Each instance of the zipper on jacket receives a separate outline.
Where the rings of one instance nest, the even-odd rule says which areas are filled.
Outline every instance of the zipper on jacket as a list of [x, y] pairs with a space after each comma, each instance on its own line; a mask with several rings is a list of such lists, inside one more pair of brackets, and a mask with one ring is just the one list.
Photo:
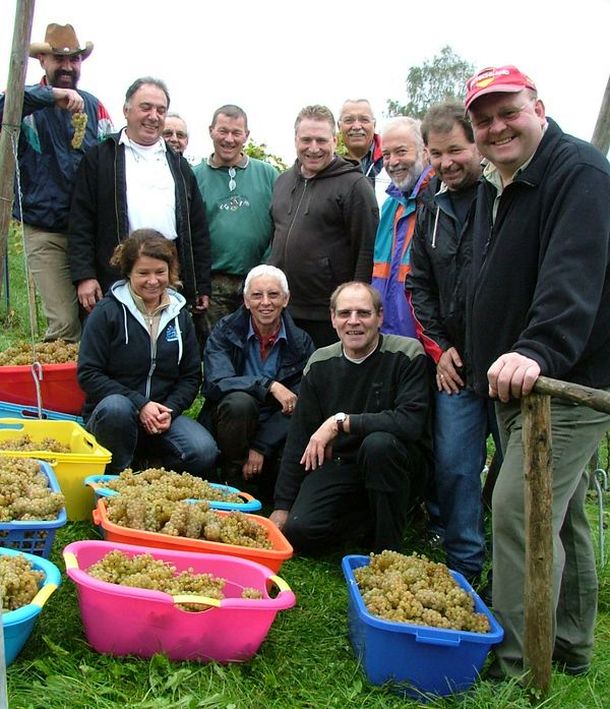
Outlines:
[[289, 228], [287, 233], [283, 251], [283, 261], [285, 266], [287, 258], [287, 250], [289, 239], [291, 234], [297, 217], [299, 213], [300, 208], [302, 204], [306, 193], [308, 189], [309, 180], [304, 177], [304, 187], [292, 220]]

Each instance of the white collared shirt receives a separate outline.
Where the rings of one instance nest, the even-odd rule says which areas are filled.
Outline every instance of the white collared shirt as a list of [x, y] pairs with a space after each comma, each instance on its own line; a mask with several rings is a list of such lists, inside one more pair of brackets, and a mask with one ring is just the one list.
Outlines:
[[123, 129], [119, 143], [125, 146], [125, 163], [129, 228], [130, 232], [140, 228], [150, 228], [155, 229], [172, 241], [177, 238], [175, 206], [175, 183], [166, 156], [166, 143], [162, 137], [152, 146], [144, 146], [131, 141]]

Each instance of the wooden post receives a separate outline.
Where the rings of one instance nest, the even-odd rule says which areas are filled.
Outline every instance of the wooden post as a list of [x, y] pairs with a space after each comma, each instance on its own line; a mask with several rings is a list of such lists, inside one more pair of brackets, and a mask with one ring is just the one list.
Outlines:
[[14, 169], [13, 140], [18, 141], [22, 112], [23, 94], [35, 0], [17, 0], [7, 86], [0, 137], [0, 289], [2, 285], [6, 250], [13, 202]]
[[536, 382], [533, 393], [522, 399], [524, 467], [525, 487], [525, 517], [526, 533], [524, 605], [524, 664], [528, 674], [529, 687], [535, 698], [546, 695], [550, 689], [553, 645], [552, 568], [553, 551], [552, 538], [552, 489], [550, 396], [574, 402], [605, 413], [610, 413], [610, 392], [540, 376]]
[[539, 691], [544, 696], [549, 692], [551, 680], [551, 664], [554, 640], [553, 634], [552, 581], [552, 494], [550, 397], [534, 393], [522, 399], [523, 431], [522, 439], [524, 453], [526, 545], [525, 558], [526, 569], [524, 595], [524, 667], [529, 673], [528, 679], [530, 688]]
[[610, 393], [605, 391], [592, 388], [577, 384], [554, 379], [548, 377], [540, 376], [537, 380], [533, 391], [539, 394], [545, 394], [588, 406], [588, 407], [601, 412], [610, 413]]

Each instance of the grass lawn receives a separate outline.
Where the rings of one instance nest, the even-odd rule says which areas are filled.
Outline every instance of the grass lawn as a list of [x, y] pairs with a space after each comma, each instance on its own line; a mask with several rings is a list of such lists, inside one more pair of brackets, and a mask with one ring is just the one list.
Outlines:
[[[102, 656], [90, 650], [85, 640], [73, 584], [63, 573], [63, 584], [45, 606], [33, 634], [21, 654], [7, 670], [9, 704], [12, 709], [62, 709], [66, 708], [143, 709], [214, 707], [225, 709], [266, 709], [385, 708], [426, 706], [437, 708], [461, 707], [465, 709], [537, 707], [569, 709], [610, 708], [610, 536], [606, 541], [606, 565], [600, 560], [600, 603], [593, 668], [587, 677], [573, 678], [554, 672], [551, 693], [544, 701], [532, 702], [516, 684], [479, 681], [471, 691], [451, 698], [434, 700], [425, 705], [394, 695], [385, 688], [369, 686], [353, 654], [347, 635], [347, 591], [340, 568], [340, 554], [318, 559], [295, 558], [285, 563], [279, 573], [297, 594], [297, 607], [280, 613], [259, 653], [251, 662], [223, 666], [215, 663], [170, 662], [160, 655], [148, 660]], [[13, 236], [10, 246], [11, 262], [11, 313], [0, 305], [0, 348], [29, 332], [21, 269], [22, 256]], [[87, 523], [70, 523], [57, 534], [52, 558], [62, 570], [61, 549], [73, 540], [97, 537], [95, 528]], [[414, 528], [406, 542], [406, 549], [438, 555], [421, 542], [421, 532]], [[595, 536], [598, 532], [595, 497], [589, 505]], [[601, 464], [607, 464], [607, 452], [604, 447]]]

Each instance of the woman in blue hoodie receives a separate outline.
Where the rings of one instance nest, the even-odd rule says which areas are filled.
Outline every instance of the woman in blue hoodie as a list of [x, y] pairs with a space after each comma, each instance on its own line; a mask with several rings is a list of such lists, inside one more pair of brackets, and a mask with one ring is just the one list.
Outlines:
[[214, 439], [201, 425], [181, 413], [193, 403], [201, 382], [201, 363], [195, 332], [185, 299], [175, 288], [179, 285], [177, 253], [173, 243], [153, 229], [138, 229], [116, 247], [111, 264], [118, 267], [124, 280], [116, 281], [87, 319], [81, 341], [78, 365], [78, 381], [86, 396], [83, 412], [87, 428], [101, 444], [112, 452], [112, 460], [105, 472], [116, 473], [132, 465], [133, 459], [160, 458], [166, 468], [203, 475], [212, 470], [218, 453]]

